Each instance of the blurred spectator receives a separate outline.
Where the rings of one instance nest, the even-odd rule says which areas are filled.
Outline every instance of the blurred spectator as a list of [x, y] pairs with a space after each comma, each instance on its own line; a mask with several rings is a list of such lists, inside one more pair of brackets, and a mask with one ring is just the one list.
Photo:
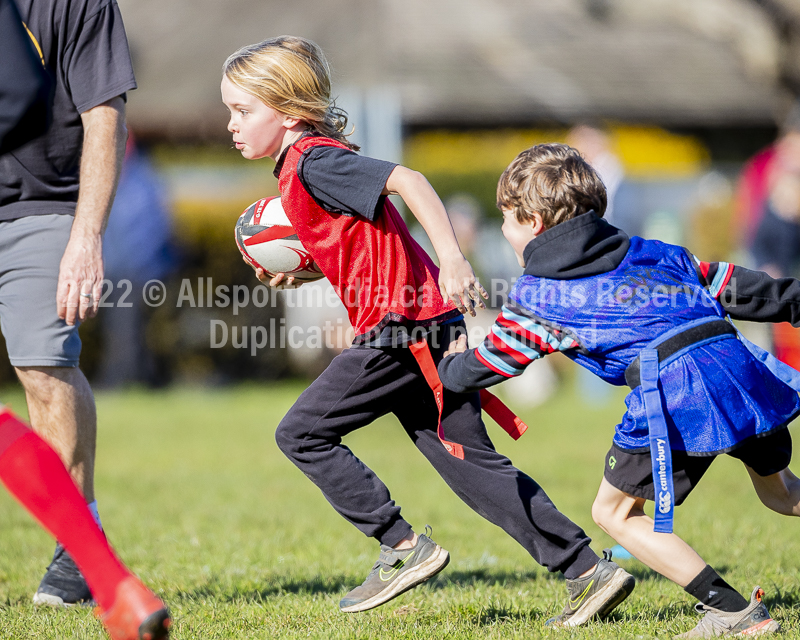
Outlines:
[[[797, 274], [798, 260], [800, 260], [800, 172], [797, 167], [788, 162], [777, 165], [772, 179], [766, 208], [757, 230], [752, 249], [757, 265], [774, 277], [793, 276]], [[771, 324], [772, 332], [773, 351], [777, 358], [795, 368], [800, 370], [800, 332], [787, 323]], [[797, 155], [787, 160], [800, 161], [800, 149], [796, 149]]]
[[740, 233], [740, 245], [749, 252], [753, 251], [760, 224], [767, 210], [772, 188], [781, 175], [800, 171], [800, 102], [790, 113], [783, 125], [781, 134], [777, 141], [757, 154], [746, 163], [741, 173], [737, 187], [736, 210], [736, 227]]
[[771, 185], [764, 212], [757, 227], [751, 248], [757, 266], [774, 277], [794, 276], [800, 254], [800, 172], [791, 171], [781, 166], [776, 166], [772, 176]]
[[624, 168], [613, 150], [610, 138], [606, 132], [592, 126], [583, 124], [575, 127], [567, 134], [566, 142], [579, 151], [598, 173], [606, 188], [608, 204], [604, 218], [612, 224], [616, 224], [614, 217], [614, 203], [615, 197], [624, 179]]
[[[478, 277], [488, 291], [491, 278], [503, 277], [497, 273], [497, 257], [486, 252], [483, 246], [486, 225], [480, 203], [474, 196], [468, 193], [458, 193], [447, 199], [444, 203], [461, 250], [473, 266]], [[499, 234], [500, 223], [496, 223], [496, 227]], [[430, 240], [426, 238], [427, 243], [431, 247]]]
[[[745, 167], [740, 178], [738, 209], [739, 227], [744, 231], [743, 246], [748, 249], [757, 268], [764, 270], [774, 277], [796, 276], [800, 255], [800, 103], [792, 111], [783, 128], [782, 134], [772, 146], [756, 155]], [[800, 332], [785, 323], [772, 325], [772, 346], [776, 357], [796, 369], [800, 369]]]
[[475, 197], [469, 194], [456, 194], [448, 199], [445, 206], [452, 225], [462, 251], [471, 261], [475, 251], [478, 238], [479, 225], [482, 217], [480, 205]]
[[709, 262], [729, 261], [735, 252], [738, 233], [733, 227], [732, 220], [734, 189], [731, 179], [720, 171], [712, 170], [707, 173], [697, 182], [696, 191], [689, 207], [689, 225], [686, 246], [696, 255]]
[[143, 289], [148, 280], [164, 280], [176, 267], [176, 258], [171, 238], [170, 219], [167, 208], [165, 190], [149, 160], [137, 147], [132, 134], [128, 140], [121, 177], [105, 234], [103, 257], [107, 282], [104, 287], [104, 305], [108, 307], [100, 317], [102, 336], [104, 347], [96, 384], [109, 388], [131, 383], [155, 384], [157, 380], [155, 362], [148, 345], [146, 332], [148, 307], [143, 303]]

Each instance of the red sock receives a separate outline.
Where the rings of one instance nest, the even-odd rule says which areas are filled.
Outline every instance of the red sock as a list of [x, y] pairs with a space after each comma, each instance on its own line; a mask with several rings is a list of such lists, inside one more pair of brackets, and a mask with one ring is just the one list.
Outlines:
[[64, 546], [85, 577], [95, 599], [103, 610], [108, 610], [114, 602], [117, 585], [131, 574], [114, 554], [105, 537], [95, 522], [81, 494], [58, 456], [48, 444], [9, 412], [0, 408], [0, 479], [25, 508]]

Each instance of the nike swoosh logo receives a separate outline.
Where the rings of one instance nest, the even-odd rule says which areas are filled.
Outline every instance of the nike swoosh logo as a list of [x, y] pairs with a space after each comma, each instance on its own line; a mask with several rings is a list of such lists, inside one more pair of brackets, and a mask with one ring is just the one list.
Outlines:
[[585, 590], [574, 600], [571, 599], [569, 603], [570, 604], [570, 608], [575, 609], [579, 607], [581, 603], [588, 593], [594, 582], [593, 579], [587, 586]]
[[379, 577], [381, 581], [386, 582], [392, 579], [399, 571], [409, 559], [413, 556], [415, 552], [413, 551], [401, 561], [399, 565], [386, 573], [382, 567], [379, 571]]

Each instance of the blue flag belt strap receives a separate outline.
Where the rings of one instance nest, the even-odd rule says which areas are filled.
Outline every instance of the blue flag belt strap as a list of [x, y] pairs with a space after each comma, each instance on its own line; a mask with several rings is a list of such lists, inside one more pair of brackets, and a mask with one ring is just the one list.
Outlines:
[[675, 498], [674, 494], [672, 460], [667, 424], [659, 384], [659, 373], [661, 367], [692, 349], [717, 340], [736, 337], [737, 333], [733, 325], [721, 318], [712, 316], [685, 323], [663, 334], [646, 346], [626, 370], [626, 381], [633, 390], [641, 385], [646, 417], [648, 424], [655, 506], [654, 532], [672, 533], [673, 527]]
[[714, 341], [736, 336], [753, 356], [768, 368], [771, 373], [796, 392], [800, 392], [800, 372], [787, 365], [748, 340], [728, 321], [715, 317], [707, 317], [684, 324], [664, 334], [646, 346], [626, 371], [626, 381], [633, 390], [641, 384], [649, 433], [651, 458], [655, 497], [654, 532], [672, 533], [673, 527], [674, 505], [674, 494], [672, 478], [672, 460], [667, 427], [659, 384], [659, 369], [692, 349]]

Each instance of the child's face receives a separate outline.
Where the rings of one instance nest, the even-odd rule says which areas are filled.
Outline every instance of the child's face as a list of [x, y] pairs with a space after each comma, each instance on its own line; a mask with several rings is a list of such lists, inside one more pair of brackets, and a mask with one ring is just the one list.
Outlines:
[[297, 127], [298, 120], [287, 116], [269, 107], [256, 97], [244, 91], [232, 83], [227, 77], [223, 77], [221, 87], [222, 99], [230, 112], [230, 120], [227, 128], [232, 133], [235, 145], [245, 159], [256, 159], [268, 157], [276, 160], [283, 148], [287, 134]]
[[523, 255], [524, 250], [528, 243], [544, 230], [542, 219], [540, 215], [534, 212], [532, 220], [522, 223], [518, 221], [512, 210], [508, 209], [502, 209], [504, 219], [502, 229], [503, 235], [512, 247], [518, 260], [519, 265], [523, 267], [525, 266]]

